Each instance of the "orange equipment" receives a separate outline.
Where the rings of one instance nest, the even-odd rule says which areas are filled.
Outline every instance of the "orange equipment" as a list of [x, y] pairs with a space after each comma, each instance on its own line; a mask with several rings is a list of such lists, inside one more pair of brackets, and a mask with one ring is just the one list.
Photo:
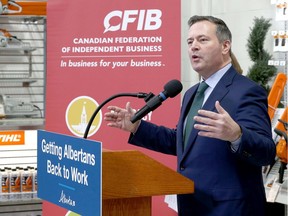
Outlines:
[[0, 0], [0, 14], [7, 15], [41, 15], [45, 16], [46, 14], [46, 8], [47, 2], [45, 1], [22, 1], [4, 0]]
[[275, 111], [277, 108], [283, 94], [287, 79], [287, 76], [283, 73], [278, 73], [270, 91], [268, 97], [268, 113], [271, 120], [273, 119], [275, 112]]
[[286, 122], [287, 124], [288, 120], [288, 108], [287, 106], [281, 116], [280, 120], [277, 121], [280, 121], [276, 124], [275, 129], [282, 131], [285, 131], [285, 123], [282, 122]]

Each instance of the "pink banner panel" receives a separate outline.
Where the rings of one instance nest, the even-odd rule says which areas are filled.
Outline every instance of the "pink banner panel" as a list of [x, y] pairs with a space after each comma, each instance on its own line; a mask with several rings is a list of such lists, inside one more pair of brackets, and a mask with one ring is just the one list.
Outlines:
[[[144, 1], [120, 1], [110, 0], [104, 1], [96, 0], [70, 1], [59, 0], [47, 2], [47, 73], [46, 106], [46, 130], [75, 136], [83, 137], [88, 121], [95, 110], [106, 100], [112, 96], [121, 93], [153, 92], [156, 96], [162, 91], [165, 84], [174, 78], [180, 80], [181, 59], [180, 40], [181, 31], [180, 24], [180, 1], [175, 0], [163, 1], [148, 0]], [[112, 128], [107, 127], [102, 114], [106, 112], [108, 105], [115, 105], [125, 107], [127, 101], [131, 101], [132, 108], [139, 109], [145, 105], [144, 99], [128, 97], [115, 98], [102, 107], [91, 126], [88, 138], [103, 142], [103, 149], [120, 150], [136, 149], [176, 170], [176, 158], [171, 156], [161, 154], [127, 144], [128, 133]], [[167, 100], [156, 110], [144, 117], [144, 120], [171, 127], [175, 127], [177, 123], [180, 109], [180, 94], [174, 98]], [[177, 215], [164, 202], [164, 197], [154, 197], [153, 202], [153, 210], [152, 215]], [[57, 207], [44, 202], [44, 215], [52, 215], [48, 212]], [[60, 211], [59, 215], [65, 215]]]

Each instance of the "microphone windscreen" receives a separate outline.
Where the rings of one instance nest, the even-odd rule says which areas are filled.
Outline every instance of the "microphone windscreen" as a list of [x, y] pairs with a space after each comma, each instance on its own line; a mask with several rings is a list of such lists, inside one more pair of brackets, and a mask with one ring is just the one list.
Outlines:
[[182, 91], [183, 87], [180, 81], [175, 79], [176, 80], [172, 80], [165, 84], [164, 89], [166, 94], [164, 94], [168, 97], [172, 98], [179, 94]]

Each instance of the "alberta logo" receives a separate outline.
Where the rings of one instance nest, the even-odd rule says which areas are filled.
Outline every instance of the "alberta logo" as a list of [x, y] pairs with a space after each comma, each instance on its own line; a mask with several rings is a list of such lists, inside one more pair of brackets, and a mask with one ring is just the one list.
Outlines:
[[[66, 110], [66, 122], [67, 126], [71, 132], [72, 133], [76, 136], [81, 137], [83, 137], [87, 126], [90, 119], [92, 115], [99, 105], [98, 104], [93, 98], [86, 96], [80, 96], [71, 101]], [[93, 135], [97, 132], [100, 127], [102, 120], [102, 115], [101, 111], [99, 111], [92, 124], [89, 131], [88, 136], [88, 137]]]

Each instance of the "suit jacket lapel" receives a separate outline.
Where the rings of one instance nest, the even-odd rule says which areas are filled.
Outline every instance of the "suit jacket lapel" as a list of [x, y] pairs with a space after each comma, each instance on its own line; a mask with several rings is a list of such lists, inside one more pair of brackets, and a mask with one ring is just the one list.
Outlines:
[[[206, 102], [204, 104], [202, 109], [208, 110], [216, 112], [215, 103], [217, 100], [221, 103], [222, 98], [228, 93], [229, 89], [227, 88], [232, 82], [233, 78], [236, 74], [237, 73], [232, 66], [220, 80], [213, 90]], [[188, 152], [192, 150], [195, 140], [198, 135], [198, 130], [194, 129], [193, 129], [189, 137], [189, 140], [185, 150], [184, 150], [181, 161], [182, 160], [184, 159]], [[182, 116], [183, 123], [184, 125], [184, 120], [186, 117], [185, 113], [186, 113], [189, 108], [189, 104], [188, 99], [186, 103], [187, 104], [183, 104], [183, 108], [185, 105], [184, 113]], [[191, 99], [193, 95], [194, 95], [198, 85], [197, 85], [190, 94], [190, 99]], [[182, 124], [182, 129], [184, 129], [183, 125]], [[182, 141], [183, 143], [183, 139], [182, 137]]]

